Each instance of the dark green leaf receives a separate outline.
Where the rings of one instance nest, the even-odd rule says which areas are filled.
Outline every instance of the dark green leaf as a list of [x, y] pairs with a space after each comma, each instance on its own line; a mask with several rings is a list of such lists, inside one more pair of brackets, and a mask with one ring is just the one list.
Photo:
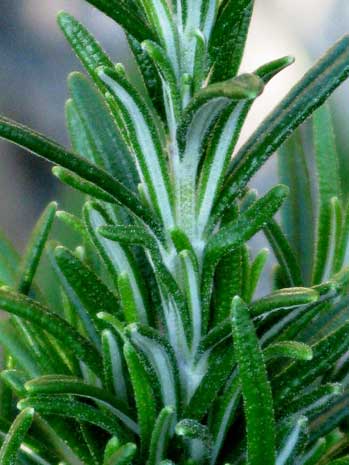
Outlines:
[[216, 204], [216, 215], [220, 216], [223, 211], [241, 191], [259, 168], [278, 148], [284, 141], [313, 111], [321, 105], [349, 74], [349, 36], [345, 36], [336, 43], [313, 67], [290, 92], [252, 135], [236, 155], [230, 169], [231, 174], [221, 195]]
[[280, 227], [276, 221], [271, 221], [264, 227], [264, 231], [278, 261], [282, 271], [282, 277], [285, 282], [286, 287], [300, 286], [304, 285], [299, 263], [291, 247], [283, 233]]
[[82, 360], [97, 374], [99, 373], [101, 366], [100, 356], [93, 345], [89, 341], [83, 337], [64, 320], [57, 315], [50, 312], [47, 308], [31, 299], [10, 291], [0, 288], [0, 308], [10, 313], [18, 316], [36, 325], [51, 334], [63, 343], [67, 349], [73, 351], [76, 356]]
[[248, 308], [239, 297], [234, 297], [232, 307], [232, 326], [234, 347], [239, 369], [239, 374], [244, 402], [244, 407], [247, 429], [247, 457], [249, 465], [275, 465], [275, 427], [272, 396], [263, 357], [253, 325], [249, 317]]
[[25, 408], [16, 418], [6, 436], [1, 448], [0, 453], [0, 461], [1, 465], [15, 465], [17, 462], [17, 458], [20, 447], [32, 423], [34, 414], [34, 408]]
[[153, 388], [148, 374], [140, 358], [135, 350], [129, 342], [124, 345], [124, 352], [134, 392], [135, 400], [137, 408], [138, 422], [140, 430], [142, 451], [143, 454], [148, 454], [152, 433], [156, 420], [156, 406]]
[[57, 202], [52, 202], [47, 207], [36, 224], [32, 233], [23, 258], [21, 262], [17, 287], [18, 291], [23, 294], [28, 294], [42, 254], [50, 231], [54, 220], [57, 208]]
[[105, 171], [92, 164], [78, 155], [69, 152], [60, 145], [33, 131], [21, 125], [3, 117], [0, 117], [0, 137], [8, 140], [30, 151], [35, 154], [61, 166], [73, 172], [82, 178], [95, 184], [112, 196], [119, 202], [127, 207], [134, 213], [150, 223], [153, 221], [139, 202], [135, 195]]
[[176, 414], [174, 408], [171, 406], [165, 406], [161, 411], [156, 421], [152, 434], [147, 465], [156, 465], [164, 459], [167, 451], [167, 447], [170, 440], [174, 432]]
[[211, 78], [211, 82], [221, 81], [235, 76], [238, 72], [242, 58], [253, 8], [254, 0], [227, 0], [221, 10], [213, 29], [211, 39], [209, 45], [209, 52], [213, 70]]
[[91, 4], [110, 17], [114, 20], [128, 32], [141, 42], [146, 39], [153, 39], [154, 37], [152, 30], [142, 17], [140, 13], [139, 6], [136, 7], [137, 3], [129, 0], [86, 0]]
[[[122, 138], [114, 121], [98, 90], [80, 73], [75, 73], [70, 74], [68, 81], [69, 90], [80, 119], [83, 130], [78, 136], [85, 138], [85, 144], [89, 145], [89, 151], [92, 156], [92, 162], [104, 169], [134, 193], [137, 189], [138, 177], [132, 155]], [[84, 156], [88, 156], [84, 152], [80, 152]]]
[[324, 105], [315, 112], [313, 116], [315, 156], [315, 163], [318, 181], [319, 209], [317, 224], [316, 244], [313, 275], [313, 283], [318, 284], [324, 279], [330, 278], [326, 269], [327, 261], [330, 250], [331, 208], [331, 198], [336, 197], [341, 198], [341, 192], [339, 172], [339, 163], [336, 149], [334, 132], [332, 122], [331, 114], [328, 105]]
[[306, 284], [311, 284], [312, 280], [311, 274], [312, 270], [312, 253], [314, 245], [314, 208], [308, 168], [305, 155], [301, 132], [298, 129], [281, 147], [278, 152], [279, 177], [282, 183], [287, 185], [290, 189], [290, 195], [281, 209], [283, 229], [287, 238], [297, 257], [301, 267], [303, 279]]

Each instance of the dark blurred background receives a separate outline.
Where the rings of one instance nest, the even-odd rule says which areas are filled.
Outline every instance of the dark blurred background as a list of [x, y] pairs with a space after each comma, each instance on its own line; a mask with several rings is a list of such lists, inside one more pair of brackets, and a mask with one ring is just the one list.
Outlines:
[[[73, 14], [86, 25], [102, 43], [115, 61], [129, 62], [129, 54], [122, 32], [113, 22], [81, 0], [0, 0], [1, 5], [0, 26], [0, 113], [24, 123], [64, 144], [68, 144], [64, 121], [64, 104], [67, 97], [66, 76], [70, 72], [81, 68], [56, 25], [56, 12], [63, 8]], [[259, 100], [251, 114], [242, 140], [289, 89], [294, 81], [302, 75], [307, 67], [334, 41], [349, 30], [349, 0], [256, 0], [256, 8], [246, 53], [246, 58], [242, 66], [243, 71], [252, 70], [264, 62], [288, 54], [296, 55], [297, 62], [274, 81]], [[69, 208], [72, 198], [72, 191], [63, 191], [51, 174], [48, 164], [5, 142], [0, 141], [0, 227], [21, 250], [37, 217], [49, 200], [59, 198], [60, 208]], [[347, 82], [335, 95], [332, 102], [337, 122], [336, 126], [340, 151], [343, 156], [343, 170], [347, 169], [346, 157], [349, 152], [349, 86]], [[272, 160], [255, 182], [263, 191], [275, 181], [275, 160]]]

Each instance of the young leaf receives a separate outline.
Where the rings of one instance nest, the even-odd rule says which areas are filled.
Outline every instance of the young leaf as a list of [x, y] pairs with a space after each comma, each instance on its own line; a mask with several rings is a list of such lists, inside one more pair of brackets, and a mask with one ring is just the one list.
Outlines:
[[313, 359], [313, 353], [311, 347], [303, 343], [296, 341], [280, 341], [282, 342], [277, 342], [270, 345], [263, 351], [264, 358], [268, 361], [273, 358], [286, 357], [297, 360], [303, 360], [308, 361]]
[[179, 381], [177, 364], [172, 348], [163, 337], [152, 328], [135, 324], [131, 324], [126, 329], [126, 333], [132, 343], [144, 356], [152, 368], [154, 375], [154, 382], [159, 385], [161, 397], [164, 406], [172, 406], [177, 409], [179, 405]]
[[230, 167], [230, 175], [215, 207], [215, 213], [218, 218], [221, 214], [246, 185], [252, 176], [259, 168], [278, 148], [284, 141], [313, 111], [321, 105], [349, 74], [349, 36], [345, 36], [336, 43], [305, 75], [252, 135], [236, 155]]
[[266, 248], [259, 251], [251, 265], [249, 273], [249, 284], [245, 298], [248, 303], [252, 300], [260, 280], [269, 255], [269, 250]]
[[130, 48], [137, 63], [150, 98], [155, 108], [161, 117], [165, 116], [163, 96], [161, 79], [154, 63], [146, 51], [136, 39], [129, 34], [127, 37]]
[[247, 457], [249, 465], [275, 465], [275, 425], [272, 396], [263, 357], [253, 325], [248, 314], [248, 308], [239, 297], [234, 297], [232, 307], [232, 326], [234, 347], [239, 369], [239, 374], [244, 402], [244, 408], [247, 427]]
[[48, 205], [38, 221], [33, 231], [24, 256], [21, 262], [17, 287], [18, 291], [23, 294], [28, 294], [32, 284], [33, 278], [35, 274], [53, 222], [57, 208], [57, 202], [53, 202]]
[[[139, 321], [146, 323], [148, 321], [147, 310], [147, 300], [145, 290], [139, 269], [136, 267], [134, 258], [130, 250], [119, 243], [113, 242], [104, 238], [99, 232], [99, 228], [107, 224], [111, 224], [112, 220], [104, 209], [98, 203], [85, 203], [83, 210], [83, 214], [86, 226], [92, 241], [106, 265], [115, 286], [121, 273], [127, 273], [132, 288], [133, 298], [137, 305], [137, 313]], [[118, 222], [122, 219], [117, 216], [116, 221]]]
[[174, 433], [175, 419], [175, 411], [173, 407], [169, 406], [165, 406], [160, 412], [155, 424], [152, 434], [151, 441], [149, 449], [149, 455], [147, 465], [156, 465], [164, 459], [167, 451], [167, 447], [171, 437]]
[[96, 185], [85, 180], [64, 168], [58, 166], [54, 166], [52, 170], [53, 175], [57, 177], [61, 182], [84, 194], [88, 195], [95, 199], [101, 200], [108, 203], [115, 204], [116, 202], [115, 198], [114, 198]]
[[[227, 434], [234, 420], [241, 398], [241, 388], [240, 379], [236, 369], [233, 375], [229, 381], [228, 386], [226, 386], [222, 395], [215, 402], [211, 411], [209, 422], [211, 433], [213, 437], [213, 443], [210, 464], [215, 465], [216, 462]], [[229, 320], [229, 325], [231, 330], [231, 325]]]
[[131, 464], [137, 451], [137, 446], [133, 443], [128, 443], [121, 446], [113, 453], [106, 459], [104, 460], [103, 465], [127, 465]]
[[26, 408], [18, 415], [12, 425], [7, 434], [0, 450], [0, 463], [3, 465], [15, 465], [17, 462], [17, 458], [20, 447], [32, 423], [34, 415], [34, 408]]
[[88, 266], [83, 263], [67, 249], [63, 247], [56, 247], [54, 254], [54, 258], [57, 265], [65, 280], [66, 284], [65, 288], [69, 291], [69, 295], [73, 298], [79, 300], [86, 310], [94, 325], [101, 330], [100, 320], [96, 317], [97, 313], [103, 311], [118, 315], [120, 314], [118, 301], [115, 295], [109, 289]]

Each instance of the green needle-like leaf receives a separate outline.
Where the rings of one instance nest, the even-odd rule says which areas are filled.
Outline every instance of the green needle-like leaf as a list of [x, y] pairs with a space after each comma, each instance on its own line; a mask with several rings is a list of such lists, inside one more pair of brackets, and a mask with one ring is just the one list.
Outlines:
[[266, 119], [235, 156], [230, 169], [231, 174], [221, 195], [216, 204], [216, 215], [220, 214], [242, 190], [256, 171], [278, 148], [284, 141], [313, 111], [321, 105], [349, 74], [349, 37], [345, 36], [341, 39], [325, 54], [323, 58], [314, 65]]
[[135, 195], [109, 174], [78, 155], [69, 152], [61, 146], [38, 133], [27, 128], [6, 118], [0, 117], [0, 137], [8, 140], [30, 151], [35, 154], [61, 166], [73, 172], [84, 179], [93, 183], [114, 197], [119, 202], [123, 204], [137, 215], [146, 220], [150, 220], [149, 215], [140, 204]]
[[303, 137], [299, 130], [280, 147], [278, 154], [278, 161], [280, 181], [290, 187], [290, 194], [281, 210], [282, 216], [282, 225], [288, 240], [296, 255], [301, 266], [304, 282], [309, 285], [312, 281], [312, 252], [314, 245], [314, 220], [313, 208], [314, 208], [308, 167], [305, 155], [305, 149], [303, 143]]
[[15, 420], [7, 434], [4, 441], [0, 451], [0, 463], [3, 465], [17, 465], [17, 458], [20, 447], [32, 423], [34, 414], [34, 408], [27, 408], [20, 413]]
[[263, 357], [253, 325], [249, 318], [248, 312], [248, 308], [239, 297], [234, 297], [232, 307], [232, 321], [233, 341], [239, 369], [239, 375], [241, 382], [247, 430], [247, 459], [249, 465], [275, 465], [275, 425], [271, 389], [267, 377], [266, 369], [264, 363]]
[[124, 345], [124, 352], [134, 392], [135, 400], [137, 407], [138, 422], [140, 430], [142, 450], [142, 454], [146, 454], [149, 449], [152, 433], [156, 419], [156, 405], [153, 388], [148, 374], [138, 354], [129, 342]]
[[124, 0], [120, 1], [116, 0], [86, 0], [91, 4], [110, 17], [123, 27], [126, 31], [135, 37], [140, 42], [145, 39], [150, 39], [154, 38], [154, 34], [152, 30], [141, 16], [136, 8], [140, 7], [134, 2], [130, 0]]
[[303, 343], [295, 341], [280, 341], [282, 342], [277, 342], [270, 345], [263, 352], [265, 360], [269, 360], [273, 358], [286, 357], [293, 359], [300, 360], [312, 360], [313, 354], [311, 347]]
[[64, 344], [67, 349], [74, 352], [75, 355], [86, 363], [96, 374], [99, 373], [101, 362], [99, 354], [91, 343], [83, 337], [72, 327], [64, 320], [57, 315], [50, 312], [47, 308], [31, 299], [25, 297], [11, 291], [0, 288], [0, 308], [10, 313], [18, 316], [36, 325], [51, 334]]
[[25, 388], [27, 391], [27, 395], [34, 396], [44, 394], [60, 395], [61, 394], [70, 394], [95, 400], [97, 402], [107, 406], [110, 411], [133, 432], [138, 433], [138, 427], [132, 418], [130, 418], [128, 408], [119, 400], [102, 389], [88, 384], [82, 380], [72, 377], [51, 375], [47, 375], [30, 381], [25, 384]]
[[326, 104], [314, 113], [313, 121], [314, 129], [314, 138], [316, 169], [318, 178], [319, 212], [317, 220], [317, 225], [316, 244], [313, 275], [313, 283], [316, 284], [320, 283], [322, 279], [327, 279], [331, 276], [325, 276], [326, 270], [326, 263], [330, 250], [331, 220], [331, 198], [336, 197], [341, 198], [341, 191], [339, 173], [339, 163], [336, 149], [335, 140], [330, 110]]
[[[214, 270], [220, 259], [227, 253], [232, 251], [249, 239], [270, 220], [279, 208], [288, 194], [288, 190], [285, 186], [279, 185], [274, 188], [262, 198], [254, 203], [247, 211], [242, 213], [239, 217], [221, 228], [208, 242], [205, 249], [204, 259], [202, 293], [204, 312], [208, 307], [213, 283], [212, 281]], [[204, 315], [204, 320], [206, 324], [208, 315]]]
[[[137, 188], [138, 177], [131, 153], [123, 140], [115, 123], [101, 95], [98, 91], [88, 80], [83, 74], [74, 72], [68, 77], [68, 84], [69, 90], [82, 125], [79, 136], [85, 139], [85, 144], [88, 144], [92, 162], [104, 169], [129, 189], [135, 192]], [[88, 154], [81, 152], [81, 155], [88, 156]]]
[[34, 408], [36, 412], [42, 415], [54, 415], [77, 419], [77, 420], [93, 424], [103, 429], [109, 433], [124, 438], [126, 435], [126, 431], [122, 429], [116, 417], [116, 416], [105, 410], [103, 411], [84, 403], [74, 400], [70, 396], [61, 394], [60, 396], [55, 396], [53, 403], [51, 395], [41, 395], [28, 397], [19, 401], [18, 406], [21, 410], [30, 407]]
[[152, 435], [151, 440], [147, 465], [157, 465], [160, 461], [164, 459], [169, 441], [174, 432], [175, 422], [175, 412], [174, 408], [170, 406], [165, 406], [161, 411], [156, 421]]
[[28, 294], [32, 284], [33, 278], [35, 274], [53, 222], [54, 220], [57, 208], [57, 203], [51, 202], [47, 207], [38, 221], [33, 231], [20, 266], [19, 276], [17, 288], [20, 293], [24, 294]]
[[90, 75], [98, 85], [100, 82], [97, 76], [96, 71], [97, 67], [102, 66], [112, 67], [113, 63], [103, 50], [100, 45], [82, 24], [78, 22], [75, 18], [66, 12], [63, 11], [58, 14], [57, 20], [60, 27], [66, 38], [74, 51]]
[[235, 76], [239, 69], [242, 58], [253, 8], [254, 0], [227, 0], [223, 5], [213, 29], [209, 49], [210, 57], [213, 68], [213, 72], [211, 78], [211, 82], [221, 81]]

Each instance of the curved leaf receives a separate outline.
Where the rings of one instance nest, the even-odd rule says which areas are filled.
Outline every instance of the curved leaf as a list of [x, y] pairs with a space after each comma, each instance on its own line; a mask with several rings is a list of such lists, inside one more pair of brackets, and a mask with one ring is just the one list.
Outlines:
[[26, 408], [17, 416], [15, 420], [7, 434], [0, 450], [0, 463], [3, 465], [13, 465], [17, 463], [17, 456], [21, 445], [32, 423], [34, 414], [34, 408]]

